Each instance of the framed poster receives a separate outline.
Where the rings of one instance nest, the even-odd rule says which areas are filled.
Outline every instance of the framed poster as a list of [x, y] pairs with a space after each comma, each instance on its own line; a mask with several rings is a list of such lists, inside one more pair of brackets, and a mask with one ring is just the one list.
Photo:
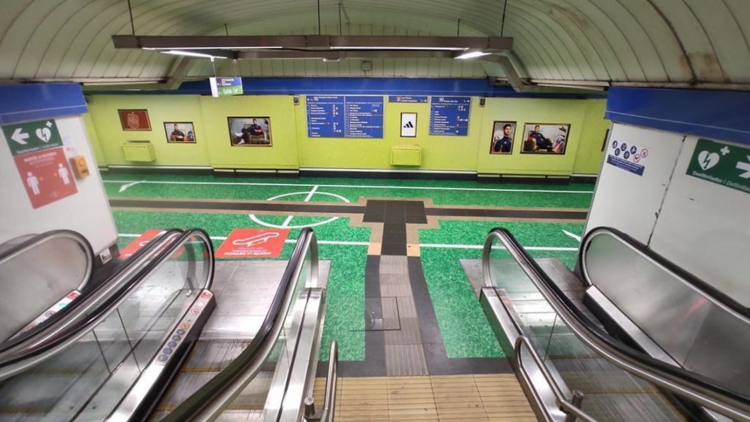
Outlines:
[[165, 133], [166, 133], [168, 143], [176, 143], [180, 144], [189, 143], [197, 143], [194, 127], [192, 122], [164, 122]]
[[417, 125], [417, 113], [401, 113], [401, 137], [416, 137]]
[[534, 123], [526, 123], [524, 129], [522, 153], [532, 153], [545, 154], [564, 155], [566, 151], [568, 139], [570, 132], [570, 124], [546, 123], [548, 124]]
[[512, 154], [513, 145], [513, 141], [516, 129], [516, 122], [506, 121], [495, 121], [493, 124], [492, 135], [489, 154], [501, 154], [508, 155]]
[[147, 109], [119, 109], [118, 112], [123, 132], [124, 131], [151, 131], [151, 127]]
[[272, 139], [270, 117], [229, 117], [228, 120], [230, 140], [232, 146], [264, 146], [268, 147], [272, 146]]

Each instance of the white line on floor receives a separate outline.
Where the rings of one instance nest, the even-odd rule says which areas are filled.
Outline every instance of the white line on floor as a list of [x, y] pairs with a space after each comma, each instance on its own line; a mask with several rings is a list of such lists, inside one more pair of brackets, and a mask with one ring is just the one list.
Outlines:
[[[308, 193], [303, 202], [309, 202], [319, 187], [318, 185], [315, 185], [309, 193]], [[294, 216], [290, 214], [282, 224], [281, 227], [284, 228], [288, 227]]]
[[[140, 184], [163, 184], [186, 185], [216, 185], [239, 186], [270, 186], [293, 187], [313, 187], [315, 186], [329, 188], [377, 189], [425, 190], [446, 191], [465, 191], [488, 192], [506, 192], [529, 193], [548, 193], [571, 194], [593, 194], [592, 191], [541, 190], [523, 189], [503, 189], [481, 188], [441, 187], [405, 186], [390, 186], [368, 185], [325, 185], [274, 183], [227, 182], [200, 182], [178, 181], [141, 181]], [[125, 180], [104, 180], [103, 183], [130, 183], [133, 181]]]
[[565, 233], [564, 234], [574, 239], [579, 243], [581, 242], [582, 238], [582, 237], [568, 231], [565, 230], [561, 230]]
[[[483, 245], [441, 244], [419, 244], [420, 248], [439, 248], [462, 249], [482, 249]], [[368, 246], [370, 242], [354, 241], [333, 241], [319, 240], [318, 243], [324, 245], [362, 246]], [[524, 248], [527, 250], [532, 251], [576, 251], [579, 249], [572, 247], [539, 247], [532, 246]], [[141, 236], [141, 234], [119, 234], [119, 237], [134, 238]], [[211, 236], [211, 240], [226, 240], [227, 237], [223, 236]], [[295, 239], [288, 239], [284, 242], [293, 244], [298, 241]]]

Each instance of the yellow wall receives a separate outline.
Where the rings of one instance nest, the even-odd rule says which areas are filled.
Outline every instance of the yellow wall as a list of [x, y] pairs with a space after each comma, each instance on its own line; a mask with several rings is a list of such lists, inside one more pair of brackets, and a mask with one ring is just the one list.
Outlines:
[[599, 173], [604, 155], [602, 148], [607, 131], [611, 126], [611, 121], [604, 119], [605, 109], [605, 101], [588, 101], [584, 121], [584, 129], [582, 133], [581, 144], [578, 150], [577, 156], [573, 171], [574, 174], [591, 174], [595, 175]]
[[[384, 98], [384, 139], [309, 138], [306, 123], [306, 109], [303, 96], [297, 111], [298, 133], [301, 167], [326, 168], [347, 168], [398, 169], [389, 165], [391, 147], [395, 145], [420, 145], [422, 149], [422, 165], [419, 169], [428, 170], [475, 170], [477, 146], [475, 140], [482, 127], [481, 116], [474, 118], [478, 114], [473, 110], [478, 107], [478, 98], [473, 98], [471, 106], [472, 114], [469, 124], [468, 136], [429, 136], [429, 123], [430, 103], [389, 103], [387, 97]], [[417, 112], [417, 138], [400, 138], [400, 119], [403, 112]]]
[[[208, 144], [212, 141], [204, 124], [199, 96], [178, 96], [156, 95], [151, 96], [131, 95], [110, 96], [106, 95], [90, 95], [89, 111], [92, 116], [104, 158], [108, 165], [125, 165], [134, 164], [141, 165], [145, 163], [130, 163], [124, 160], [121, 146], [131, 140], [146, 140], [152, 143], [156, 156], [156, 161], [149, 164], [158, 165], [187, 166], [209, 166]], [[119, 120], [118, 109], [148, 109], [152, 131], [123, 131]], [[197, 142], [193, 144], [168, 144], [163, 122], [193, 122]]]
[[[200, 102], [206, 124], [207, 144], [210, 157], [210, 165], [215, 168], [274, 169], [298, 169], [296, 121], [292, 96], [242, 96], [219, 98], [205, 96], [200, 98]], [[228, 121], [228, 117], [269, 117], [272, 146], [231, 146]]]
[[[609, 122], [603, 119], [605, 100], [487, 98], [485, 106], [480, 106], [477, 96], [472, 99], [468, 136], [429, 136], [430, 104], [389, 103], [385, 95], [384, 139], [308, 138], [305, 97], [301, 96], [299, 105], [294, 105], [292, 96], [242, 96], [223, 98], [181, 95], [94, 95], [89, 106], [93, 124], [87, 124], [95, 134], [91, 136], [95, 151], [100, 148], [103, 162], [109, 165], [129, 165], [122, 156], [121, 145], [128, 140], [149, 140], [154, 146], [157, 158], [153, 165], [187, 166], [202, 166], [218, 168], [255, 169], [337, 168], [354, 169], [411, 169], [411, 167], [390, 167], [390, 150], [392, 146], [414, 144], [423, 146], [422, 170], [462, 170], [483, 173], [533, 175], [569, 175], [573, 173], [597, 174], [602, 157], [601, 144]], [[523, 125], [527, 123], [571, 123], [571, 131], [565, 155], [521, 154]], [[230, 147], [227, 117], [240, 117], [270, 117], [273, 147]], [[489, 148], [493, 123], [497, 120], [517, 121], [517, 126], [512, 155], [489, 155]], [[121, 129], [117, 109], [142, 108], [148, 109], [152, 126], [151, 132], [126, 132]], [[163, 126], [164, 121], [193, 121], [198, 144], [168, 144]], [[418, 113], [417, 138], [400, 138], [400, 117], [402, 112]]]
[[107, 167], [107, 162], [104, 156], [95, 126], [91, 113], [86, 113], [82, 115], [82, 119], [90, 142], [92, 146], [92, 150], [97, 166], [102, 167]]

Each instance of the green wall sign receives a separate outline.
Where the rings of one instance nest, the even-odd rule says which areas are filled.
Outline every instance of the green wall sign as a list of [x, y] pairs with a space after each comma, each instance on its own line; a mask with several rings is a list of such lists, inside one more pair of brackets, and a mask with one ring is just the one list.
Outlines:
[[717, 142], [706, 139], [699, 139], [687, 170], [688, 175], [744, 192], [750, 194], [750, 148], [746, 148]]
[[31, 122], [20, 124], [6, 125], [2, 127], [6, 140], [10, 147], [13, 156], [39, 151], [45, 149], [63, 146], [62, 140], [54, 119]]

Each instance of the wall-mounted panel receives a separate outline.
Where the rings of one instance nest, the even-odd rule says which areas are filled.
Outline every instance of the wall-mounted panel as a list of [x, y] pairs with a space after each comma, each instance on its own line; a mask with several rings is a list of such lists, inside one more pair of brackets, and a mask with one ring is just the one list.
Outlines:
[[[605, 150], [605, 161], [598, 182], [586, 228], [587, 231], [600, 226], [612, 227], [623, 231], [642, 243], [648, 245], [653, 229], [660, 214], [663, 199], [668, 187], [683, 144], [683, 135], [618, 124], [614, 124], [609, 137], [609, 144]], [[643, 171], [632, 171], [635, 167], [623, 164], [620, 160], [624, 160], [641, 167]], [[635, 164], [631, 150], [642, 157]], [[610, 156], [616, 160], [609, 160]]]
[[[655, 251], [746, 306], [750, 307], [750, 283], [747, 278], [750, 273], [750, 241], [750, 225], [747, 220], [750, 207], [750, 193], [686, 174], [693, 163], [709, 171], [724, 159], [729, 160], [733, 152], [747, 151], [746, 158], [750, 153], [750, 149], [732, 144], [725, 144], [728, 153], [706, 150], [707, 154], [702, 154], [703, 150], [696, 151], [698, 137], [688, 136], [664, 200], [660, 216], [656, 224], [650, 246]], [[735, 158], [728, 168], [734, 167], [738, 178], [747, 171], [737, 167]]]

